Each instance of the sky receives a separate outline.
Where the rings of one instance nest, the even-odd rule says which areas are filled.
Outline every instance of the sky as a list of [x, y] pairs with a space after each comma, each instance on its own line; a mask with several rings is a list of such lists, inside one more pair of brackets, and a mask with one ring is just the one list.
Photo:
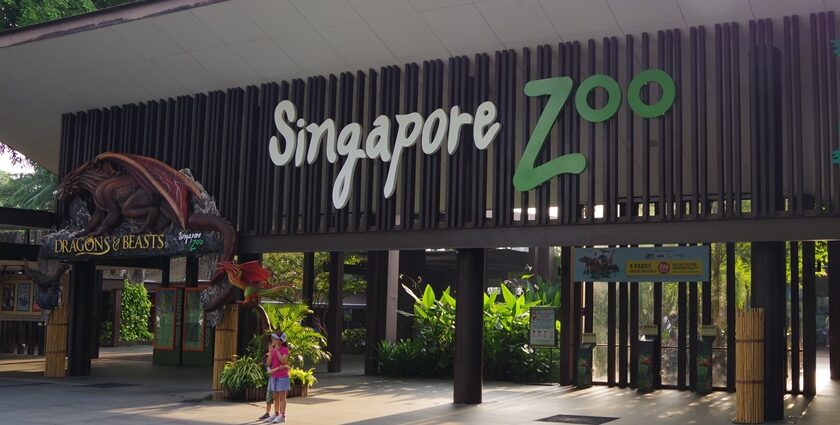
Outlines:
[[26, 161], [24, 161], [15, 165], [12, 164], [11, 159], [9, 155], [5, 154], [6, 155], [0, 155], [0, 171], [2, 171], [15, 174], [20, 173], [30, 173], [34, 171], [31, 165]]

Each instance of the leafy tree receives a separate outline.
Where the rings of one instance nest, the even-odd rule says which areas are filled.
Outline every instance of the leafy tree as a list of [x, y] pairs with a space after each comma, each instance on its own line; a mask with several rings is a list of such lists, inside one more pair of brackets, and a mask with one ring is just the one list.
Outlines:
[[127, 3], [134, 0], [0, 0], [0, 30], [15, 28], [87, 13], [95, 10]]
[[55, 199], [53, 195], [57, 182], [57, 177], [52, 173], [39, 165], [35, 164], [33, 173], [23, 173], [14, 175], [7, 173], [0, 173], [0, 207], [45, 210], [55, 210]]
[[152, 334], [148, 331], [148, 326], [152, 304], [149, 298], [148, 293], [145, 287], [142, 283], [132, 283], [126, 280], [122, 291], [120, 325], [121, 340], [126, 342], [143, 341], [147, 341], [152, 338]]
[[[274, 298], [288, 302], [298, 302], [302, 300], [304, 257], [303, 253], [265, 253], [262, 258], [263, 263], [273, 274], [273, 283], [282, 283], [290, 286], [274, 296]], [[326, 303], [329, 284], [329, 252], [315, 252], [315, 285], [313, 299], [314, 304]], [[362, 293], [366, 287], [366, 282], [361, 276], [345, 274], [342, 288], [345, 295]], [[357, 265], [362, 263], [364, 256], [358, 253], [350, 253], [345, 258], [344, 265]]]

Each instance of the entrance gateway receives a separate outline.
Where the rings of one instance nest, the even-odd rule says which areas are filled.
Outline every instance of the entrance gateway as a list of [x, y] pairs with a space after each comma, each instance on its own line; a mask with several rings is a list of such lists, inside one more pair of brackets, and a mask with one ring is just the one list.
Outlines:
[[[785, 363], [785, 251], [802, 255], [803, 384], [790, 390], [814, 394], [814, 338], [814, 239], [840, 239], [840, 174], [830, 167], [836, 133], [835, 106], [826, 96], [834, 91], [835, 62], [826, 35], [835, 23], [834, 13], [814, 14], [807, 28], [798, 17], [785, 18], [782, 25], [764, 20], [691, 29], [555, 45], [441, 60], [240, 88], [63, 115], [59, 174], [63, 182], [80, 166], [106, 152], [153, 158], [176, 170], [188, 169], [212, 197], [238, 236], [237, 252], [243, 261], [270, 251], [329, 251], [366, 250], [369, 254], [366, 373], [376, 373], [376, 343], [384, 337], [387, 251], [450, 247], [458, 250], [456, 348], [454, 401], [461, 403], [481, 402], [481, 295], [484, 290], [485, 249], [504, 246], [561, 246], [561, 383], [570, 384], [575, 374], [574, 352], [591, 324], [595, 279], [574, 285], [571, 247], [727, 243], [727, 301], [735, 300], [734, 242], [752, 242], [752, 306], [765, 308], [765, 369], [766, 419], [782, 418], [785, 371], [800, 373]], [[613, 316], [610, 347], [618, 350], [606, 382], [634, 386], [631, 342], [638, 338], [639, 313], [630, 288], [620, 282], [609, 289], [619, 317]], [[685, 301], [679, 314], [705, 320], [709, 287], [701, 281], [676, 282]], [[71, 287], [80, 291], [97, 260], [87, 254], [74, 267]], [[727, 387], [734, 384], [734, 334], [726, 333]], [[699, 323], [680, 319], [681, 338], [697, 334]], [[663, 284], [653, 283], [654, 321], [661, 321], [663, 311], [656, 311]], [[85, 344], [78, 344], [69, 361], [88, 362]], [[734, 329], [734, 302], [727, 302], [727, 329]], [[840, 260], [840, 245], [829, 243], [829, 262]], [[63, 223], [71, 220], [71, 205], [63, 204], [58, 214]], [[640, 78], [652, 69], [669, 77], [662, 81]], [[684, 373], [677, 387], [693, 385], [692, 375]], [[840, 376], [840, 358], [832, 358], [833, 376]], [[461, 111], [477, 111], [468, 124]], [[82, 311], [81, 301], [68, 304], [73, 311]], [[66, 246], [86, 250], [85, 244], [69, 242]], [[281, 103], [281, 126], [275, 114]], [[454, 143], [473, 136], [473, 143]]]

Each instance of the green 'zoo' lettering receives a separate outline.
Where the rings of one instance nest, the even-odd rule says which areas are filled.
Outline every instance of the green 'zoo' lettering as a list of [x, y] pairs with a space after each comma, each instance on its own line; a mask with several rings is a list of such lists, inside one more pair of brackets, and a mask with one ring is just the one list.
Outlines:
[[[522, 157], [513, 177], [514, 187], [520, 191], [530, 190], [560, 174], [581, 174], [586, 168], [586, 158], [581, 153], [572, 153], [559, 156], [536, 167], [536, 160], [546, 139], [571, 93], [574, 82], [570, 77], [555, 77], [546, 79], [530, 81], [524, 87], [525, 94], [530, 97], [550, 96], [529, 139]], [[657, 69], [648, 69], [637, 74], [628, 87], [627, 99], [629, 107], [637, 114], [644, 118], [654, 118], [662, 115], [670, 109], [676, 97], [676, 88], [673, 79], [664, 71]], [[575, 106], [581, 117], [590, 122], [600, 122], [610, 119], [618, 111], [621, 101], [621, 91], [615, 79], [605, 74], [597, 74], [589, 77], [581, 83], [575, 96]], [[657, 83], [661, 88], [662, 93], [659, 101], [651, 105], [643, 102], [640, 95], [641, 89], [644, 85], [652, 82]], [[605, 88], [608, 96], [606, 104], [599, 109], [592, 108], [588, 102], [589, 93], [597, 87]]]

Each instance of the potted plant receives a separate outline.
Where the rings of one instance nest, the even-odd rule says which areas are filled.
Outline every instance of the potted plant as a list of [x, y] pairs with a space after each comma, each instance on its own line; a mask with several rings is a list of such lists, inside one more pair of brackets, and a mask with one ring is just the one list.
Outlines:
[[293, 397], [308, 396], [308, 388], [316, 383], [317, 379], [314, 375], [314, 369], [311, 368], [307, 370], [296, 368], [292, 368], [290, 371], [290, 378], [291, 388], [288, 397]]
[[227, 362], [220, 376], [220, 383], [225, 391], [225, 398], [243, 401], [257, 401], [265, 399], [265, 389], [268, 377], [265, 369], [260, 360], [250, 356], [234, 357], [233, 361]]

